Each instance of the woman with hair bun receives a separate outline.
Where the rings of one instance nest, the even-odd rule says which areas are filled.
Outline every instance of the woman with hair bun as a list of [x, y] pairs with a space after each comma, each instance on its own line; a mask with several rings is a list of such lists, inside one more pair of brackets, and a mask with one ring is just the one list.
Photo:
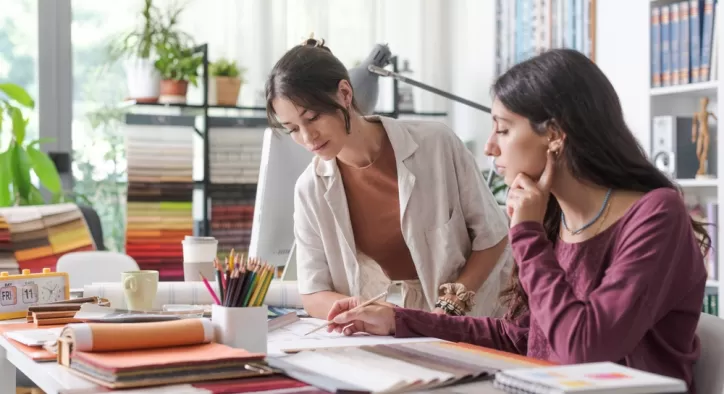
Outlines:
[[286, 131], [293, 140], [316, 155], [295, 184], [294, 221], [299, 289], [305, 309], [314, 317], [326, 318], [334, 302], [349, 296], [371, 298], [387, 290], [393, 281], [401, 283], [404, 307], [451, 315], [500, 316], [503, 312], [497, 296], [509, 279], [512, 263], [507, 237], [507, 219], [486, 185], [473, 157], [458, 137], [441, 122], [408, 121], [379, 116], [363, 116], [358, 109], [347, 69], [320, 40], [308, 39], [283, 55], [273, 68], [266, 84], [267, 113], [272, 126]]

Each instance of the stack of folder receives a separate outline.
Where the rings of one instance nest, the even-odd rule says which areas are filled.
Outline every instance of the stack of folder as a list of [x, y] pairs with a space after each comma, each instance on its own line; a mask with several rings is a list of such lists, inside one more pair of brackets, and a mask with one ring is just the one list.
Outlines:
[[0, 272], [7, 272], [10, 274], [19, 274], [19, 267], [14, 257], [9, 226], [2, 215], [0, 215]]
[[58, 325], [83, 322], [75, 318], [76, 313], [80, 310], [82, 305], [88, 303], [96, 304], [102, 306], [110, 306], [108, 300], [97, 297], [86, 297], [39, 305], [29, 306], [26, 318], [27, 323], [33, 323], [36, 327]]
[[194, 226], [192, 210], [193, 190], [193, 132], [190, 127], [168, 126], [125, 126], [128, 167], [128, 181], [126, 243], [126, 253], [135, 259], [142, 269], [159, 271], [160, 280], [166, 281], [183, 280], [182, 251], [181, 243], [185, 236], [192, 235]]
[[64, 328], [58, 341], [58, 361], [72, 372], [97, 384], [114, 389], [152, 386], [271, 375], [277, 372], [264, 363], [264, 355], [211, 342], [214, 330], [209, 319], [185, 319], [176, 321], [126, 324], [120, 323], [82, 323], [70, 324]]

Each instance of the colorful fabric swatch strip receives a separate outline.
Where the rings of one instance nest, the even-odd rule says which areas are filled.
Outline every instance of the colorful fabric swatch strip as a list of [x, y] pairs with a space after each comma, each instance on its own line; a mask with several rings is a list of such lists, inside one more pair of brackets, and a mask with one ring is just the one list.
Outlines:
[[58, 259], [64, 254], [77, 251], [95, 250], [95, 245], [81, 210], [74, 203], [42, 206], [28, 206], [4, 208], [0, 209], [0, 271], [15, 273], [27, 268], [32, 272], [42, 272], [42, 268], [49, 268], [54, 271]]
[[194, 229], [193, 208], [193, 189], [194, 133], [188, 126], [152, 126], [126, 125], [125, 130], [128, 166], [127, 220], [126, 233], [126, 253], [137, 261], [141, 269], [159, 270], [159, 280], [168, 281], [183, 280], [182, 251], [181, 242], [186, 235], [193, 235]]

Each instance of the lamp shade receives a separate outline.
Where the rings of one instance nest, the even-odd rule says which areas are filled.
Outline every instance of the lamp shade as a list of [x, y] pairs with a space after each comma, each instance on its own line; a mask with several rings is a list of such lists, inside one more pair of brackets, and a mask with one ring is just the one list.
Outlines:
[[377, 44], [373, 49], [369, 56], [359, 65], [353, 68], [348, 71], [355, 98], [359, 107], [360, 112], [365, 115], [371, 114], [374, 110], [376, 106], [379, 91], [378, 82], [379, 75], [368, 70], [369, 66], [385, 67], [390, 63], [391, 57], [391, 53], [387, 44]]

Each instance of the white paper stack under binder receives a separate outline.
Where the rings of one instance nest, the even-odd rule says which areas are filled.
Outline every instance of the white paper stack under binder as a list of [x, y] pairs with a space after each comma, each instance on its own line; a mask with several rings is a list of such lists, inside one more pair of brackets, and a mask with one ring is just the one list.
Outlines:
[[594, 393], [599, 394], [614, 393], [618, 394], [659, 393], [687, 393], [687, 387], [685, 382], [681, 380], [646, 372], [609, 362], [572, 365], [500, 371], [495, 376], [495, 387], [509, 392], [542, 394], [547, 393]]

